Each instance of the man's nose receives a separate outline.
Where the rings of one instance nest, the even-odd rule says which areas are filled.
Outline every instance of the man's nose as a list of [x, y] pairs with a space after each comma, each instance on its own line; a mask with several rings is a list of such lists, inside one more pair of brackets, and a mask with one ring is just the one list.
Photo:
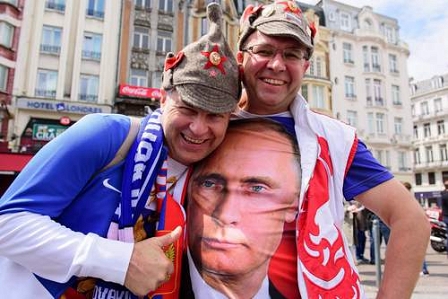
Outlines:
[[220, 225], [233, 225], [239, 223], [241, 219], [241, 213], [240, 209], [242, 198], [238, 194], [238, 192], [227, 192], [222, 199], [217, 205], [214, 210], [212, 214], [213, 219]]
[[206, 117], [204, 117], [199, 114], [198, 113], [191, 121], [189, 127], [192, 132], [193, 133], [198, 136], [203, 135], [208, 132], [208, 125]]
[[285, 60], [283, 55], [283, 51], [279, 51], [279, 49], [269, 61], [267, 66], [275, 71], [283, 71], [286, 69], [286, 65]]

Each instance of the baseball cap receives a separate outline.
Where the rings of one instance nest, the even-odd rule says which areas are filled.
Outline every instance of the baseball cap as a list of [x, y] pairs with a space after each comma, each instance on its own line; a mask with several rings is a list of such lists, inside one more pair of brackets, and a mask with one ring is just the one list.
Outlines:
[[224, 113], [233, 111], [235, 109], [241, 93], [241, 87], [237, 62], [231, 49], [224, 37], [222, 33], [222, 11], [219, 3], [210, 3], [207, 7], [207, 15], [209, 22], [209, 32], [198, 40], [188, 45], [177, 54], [171, 52], [166, 55], [164, 70], [162, 77], [162, 88], [168, 90], [175, 88], [183, 101], [192, 106], [213, 113]]
[[306, 20], [300, 8], [295, 1], [286, 1], [276, 1], [271, 4], [258, 6], [248, 5], [244, 11], [240, 20], [240, 35], [238, 43], [239, 50], [242, 50], [245, 41], [253, 32], [257, 30], [266, 35], [271, 36], [291, 37], [298, 41], [308, 49], [308, 57], [311, 57], [314, 48], [313, 39], [316, 31], [314, 25], [310, 26]]

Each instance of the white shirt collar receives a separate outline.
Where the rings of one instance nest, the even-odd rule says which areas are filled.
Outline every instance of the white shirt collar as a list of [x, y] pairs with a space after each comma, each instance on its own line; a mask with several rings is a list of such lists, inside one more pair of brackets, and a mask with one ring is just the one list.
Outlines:
[[[193, 261], [189, 250], [187, 250], [187, 254], [189, 266], [192, 289], [196, 299], [207, 299], [211, 298], [216, 299], [227, 299], [227, 297], [218, 291], [213, 288], [204, 281], [197, 270]], [[267, 276], [264, 279], [261, 287], [257, 293], [252, 299], [270, 299], [269, 290], [269, 282]]]

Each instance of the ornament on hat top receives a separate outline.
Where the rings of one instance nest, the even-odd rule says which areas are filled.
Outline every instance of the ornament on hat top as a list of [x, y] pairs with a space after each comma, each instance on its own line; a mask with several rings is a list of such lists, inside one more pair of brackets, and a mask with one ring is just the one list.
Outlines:
[[281, 4], [285, 6], [284, 11], [285, 12], [290, 12], [299, 15], [301, 15], [302, 12], [300, 8], [295, 1], [285, 1], [283, 2], [279, 2], [276, 4]]
[[[215, 67], [221, 71], [221, 73], [225, 75], [226, 74], [223, 63], [227, 60], [227, 57], [219, 53], [219, 47], [218, 45], [214, 45], [213, 49], [210, 51], [201, 51], [201, 55], [202, 54], [208, 58], [208, 60], [204, 67], [204, 69], [208, 69], [212, 67]], [[212, 77], [215, 74], [211, 73]]]

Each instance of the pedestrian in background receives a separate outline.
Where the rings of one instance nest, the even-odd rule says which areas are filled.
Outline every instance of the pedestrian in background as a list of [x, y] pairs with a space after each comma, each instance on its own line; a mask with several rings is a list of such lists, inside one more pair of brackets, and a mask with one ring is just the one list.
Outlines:
[[353, 201], [350, 206], [349, 209], [353, 214], [354, 227], [355, 233], [355, 248], [356, 260], [357, 264], [365, 264], [370, 261], [364, 257], [364, 255], [366, 244], [366, 233], [368, 229], [367, 209], [363, 205], [356, 201]]
[[[447, 226], [448, 228], [448, 180], [445, 180], [444, 183], [445, 189], [441, 194], [441, 199], [442, 217], [443, 221]], [[447, 251], [447, 255], [448, 253], [448, 238], [447, 241], [447, 247], [446, 245]]]

